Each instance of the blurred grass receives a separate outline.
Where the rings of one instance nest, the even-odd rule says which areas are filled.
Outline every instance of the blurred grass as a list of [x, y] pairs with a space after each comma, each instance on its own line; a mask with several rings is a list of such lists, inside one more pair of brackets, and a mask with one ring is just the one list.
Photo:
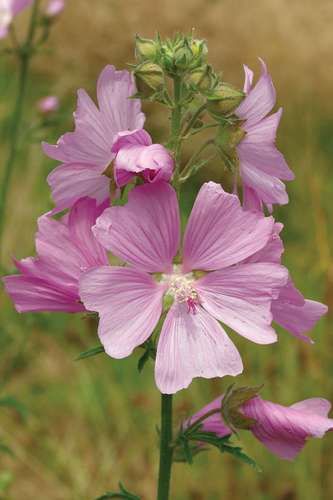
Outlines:
[[[325, 301], [331, 307], [333, 300], [332, 234], [331, 230], [333, 189], [332, 168], [333, 103], [331, 96], [333, 66], [329, 64], [333, 38], [331, 33], [332, 3], [327, 0], [316, 3], [312, 1], [258, 0], [250, 4], [245, 1], [190, 0], [165, 2], [98, 0], [92, 5], [89, 0], [71, 1], [55, 28], [50, 43], [51, 51], [39, 57], [34, 64], [26, 112], [26, 128], [35, 120], [35, 101], [43, 95], [55, 92], [61, 97], [64, 117], [61, 126], [45, 131], [42, 138], [52, 140], [71, 127], [71, 113], [74, 108], [74, 89], [82, 85], [94, 93], [96, 77], [104, 64], [113, 63], [122, 67], [132, 60], [133, 38], [136, 31], [148, 37], [158, 30], [164, 35], [196, 26], [199, 35], [208, 38], [211, 62], [224, 71], [226, 80], [240, 84], [243, 78], [241, 68], [243, 62], [258, 68], [255, 58], [259, 55], [267, 60], [285, 112], [279, 134], [279, 145], [296, 174], [296, 181], [289, 184], [290, 204], [279, 209], [276, 215], [286, 225], [283, 234], [286, 246], [285, 260], [297, 284], [308, 297]], [[102, 356], [74, 363], [77, 354], [97, 343], [94, 325], [89, 320], [60, 314], [17, 315], [6, 295], [0, 297], [1, 317], [0, 330], [1, 374], [9, 376], [1, 394], [14, 394], [30, 411], [25, 421], [11, 410], [0, 409], [0, 440], [11, 446], [16, 457], [0, 455], [0, 470], [12, 475], [1, 497], [7, 500], [25, 499], [90, 500], [107, 489], [115, 489], [120, 478], [131, 491], [140, 493], [147, 500], [153, 498], [157, 464], [157, 454], [155, 426], [159, 419], [159, 395], [154, 386], [150, 364], [139, 377], [135, 366], [139, 353], [127, 360], [117, 361]], [[295, 463], [286, 463], [274, 458], [249, 436], [241, 435], [247, 450], [264, 468], [262, 475], [212, 451], [191, 466], [175, 465], [172, 500], [199, 500], [240, 499], [246, 496], [257, 500], [330, 499], [333, 491], [332, 463], [333, 437], [329, 434], [325, 440], [312, 440]], [[315, 346], [303, 345], [281, 330], [279, 343], [269, 346], [256, 346], [231, 333], [242, 354], [246, 370], [239, 382], [257, 384], [265, 381], [263, 395], [285, 404], [316, 395], [333, 400], [331, 315], [313, 331]], [[22, 146], [13, 177], [7, 215], [3, 265], [11, 269], [10, 256], [20, 258], [32, 254], [36, 217], [50, 208], [51, 204], [45, 178], [54, 164], [42, 156], [39, 143]], [[178, 418], [218, 395], [230, 381], [225, 380], [195, 380], [187, 391], [179, 393], [174, 400]], [[0, 88], [1, 146], [4, 156], [6, 145], [6, 125], [15, 89], [15, 65], [1, 61], [0, 66]], [[148, 106], [147, 126], [157, 140], [162, 140], [168, 124], [158, 107]], [[186, 192], [186, 210], [190, 205], [199, 184], [209, 176], [221, 181], [224, 175], [219, 165], [213, 166], [196, 178]]]

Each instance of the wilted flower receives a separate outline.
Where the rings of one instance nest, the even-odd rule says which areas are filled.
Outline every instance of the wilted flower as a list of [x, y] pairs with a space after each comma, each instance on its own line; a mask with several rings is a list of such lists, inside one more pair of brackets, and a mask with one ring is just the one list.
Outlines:
[[241, 176], [244, 188], [243, 194], [246, 204], [254, 204], [259, 205], [263, 203], [269, 206], [273, 204], [284, 204], [288, 203], [288, 197], [282, 180], [294, 180], [294, 174], [289, 168], [283, 156], [275, 146], [276, 133], [282, 113], [282, 107], [275, 113], [267, 116], [275, 105], [276, 99], [276, 92], [265, 64], [261, 59], [262, 73], [256, 85], [252, 88], [253, 73], [248, 67], [244, 65], [245, 75], [244, 91], [247, 95], [235, 111], [236, 115], [244, 122], [241, 126], [246, 135], [237, 146], [237, 152], [239, 159]]
[[[257, 439], [263, 443], [270, 451], [282, 459], [291, 460], [301, 451], [309, 437], [322, 438], [327, 431], [333, 430], [333, 419], [327, 417], [332, 405], [326, 399], [318, 398], [311, 398], [294, 404], [288, 407], [264, 400], [257, 395], [241, 405], [240, 411], [246, 418], [255, 421], [249, 429]], [[220, 396], [200, 410], [183, 424], [183, 429], [187, 428], [203, 417], [209, 412], [217, 411], [202, 421], [202, 430], [213, 433], [220, 438], [233, 434], [231, 430], [225, 423], [222, 416], [223, 396]]]
[[60, 14], [63, 10], [65, 6], [65, 0], [49, 0], [45, 10], [45, 15], [48, 17], [54, 17]]
[[[130, 131], [139, 133], [132, 134], [132, 140], [140, 146], [142, 155], [142, 143], [138, 139], [144, 134], [145, 141], [149, 143], [144, 159], [148, 163], [139, 167], [132, 161], [132, 174], [145, 170], [154, 172], [158, 178], [158, 171], [163, 167], [159, 161], [156, 165], [156, 156], [153, 152], [153, 146], [162, 151], [162, 146], [156, 145], [151, 145], [151, 140], [147, 132], [140, 132], [144, 123], [144, 117], [139, 100], [130, 98], [136, 91], [132, 75], [127, 71], [116, 71], [113, 66], [107, 66], [102, 72], [98, 80], [97, 89], [98, 108], [84, 90], [79, 90], [77, 109], [74, 114], [75, 124], [75, 131], [62, 136], [56, 145], [43, 144], [44, 152], [51, 157], [63, 163], [48, 175], [48, 180], [56, 206], [56, 210], [61, 210], [70, 206], [82, 196], [88, 196], [94, 198], [100, 203], [109, 197], [110, 176], [109, 171], [111, 162], [115, 159], [116, 153], [112, 151], [114, 145], [120, 157], [119, 133], [126, 135]], [[171, 157], [163, 147], [163, 153], [166, 158], [166, 169], [170, 172]], [[150, 182], [155, 180], [155, 175], [151, 175], [146, 181]], [[123, 140], [127, 153], [129, 140]], [[118, 149], [114, 144], [118, 140]], [[130, 166], [125, 169], [130, 172]]]
[[33, 3], [33, 0], [0, 0], [0, 39], [7, 36], [9, 27], [14, 17], [22, 11]]
[[129, 267], [104, 266], [87, 272], [81, 277], [80, 296], [87, 309], [98, 312], [100, 317], [99, 336], [107, 354], [116, 358], [124, 358], [151, 336], [162, 314], [164, 297], [167, 313], [158, 342], [155, 375], [157, 385], [162, 393], [173, 393], [188, 386], [194, 377], [208, 378], [227, 375], [238, 375], [242, 370], [242, 363], [238, 352], [218, 321], [222, 321], [245, 337], [259, 344], [276, 342], [276, 334], [271, 327], [271, 303], [287, 280], [287, 271], [278, 264], [267, 263], [241, 264], [243, 260], [265, 246], [270, 238], [274, 222], [272, 218], [244, 211], [241, 207], [237, 196], [224, 192], [220, 185], [211, 182], [204, 184], [197, 197], [185, 231], [181, 265], [172, 264], [180, 246], [179, 207], [175, 190], [164, 181], [155, 184], [139, 186], [130, 192], [127, 205], [108, 208], [97, 221], [94, 230], [97, 239], [118, 258], [127, 263]]
[[39, 100], [37, 103], [38, 110], [43, 114], [47, 114], [52, 113], [58, 110], [59, 108], [59, 100], [57, 96], [54, 96], [50, 95], [52, 96], [47, 96]]
[[78, 289], [79, 276], [85, 271], [93, 267], [107, 264], [108, 260], [104, 249], [95, 238], [91, 229], [97, 218], [107, 205], [97, 206], [95, 199], [83, 198], [75, 203], [70, 212], [59, 221], [55, 220], [47, 214], [40, 217], [38, 221], [38, 231], [36, 235], [36, 247], [38, 258], [30, 257], [14, 262], [21, 274], [3, 277], [6, 290], [12, 299], [18, 312], [45, 311], [79, 312], [85, 309], [79, 298]]

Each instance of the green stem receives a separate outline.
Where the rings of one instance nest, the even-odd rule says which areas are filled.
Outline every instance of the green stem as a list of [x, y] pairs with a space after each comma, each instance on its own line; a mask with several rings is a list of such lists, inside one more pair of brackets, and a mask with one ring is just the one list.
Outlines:
[[190, 132], [193, 126], [197, 120], [206, 108], [206, 102], [199, 107], [193, 115], [187, 126], [184, 131], [182, 135], [185, 136], [186, 136], [188, 132]]
[[33, 44], [35, 32], [37, 25], [37, 19], [39, 0], [35, 0], [33, 7], [28, 31], [26, 39], [22, 46], [17, 47], [17, 52], [19, 60], [19, 76], [17, 97], [11, 120], [9, 135], [9, 152], [5, 165], [0, 194], [0, 241], [2, 241], [5, 219], [6, 204], [11, 177], [13, 172], [13, 168], [17, 153], [19, 140], [19, 136], [23, 113], [23, 109], [26, 92], [29, 68], [30, 61], [33, 54]]
[[180, 186], [179, 181], [180, 159], [181, 142], [182, 142], [181, 132], [182, 110], [181, 100], [182, 94], [182, 81], [180, 76], [174, 76], [174, 102], [171, 115], [171, 132], [170, 149], [172, 149], [174, 153], [175, 166], [174, 170], [173, 183], [179, 198], [179, 190]]
[[160, 442], [160, 459], [159, 468], [158, 489], [157, 500], [168, 500], [169, 496], [171, 472], [173, 449], [171, 445], [172, 441], [172, 395], [161, 394], [161, 419]]
[[181, 172], [181, 176], [180, 180], [182, 183], [182, 179], [187, 179], [187, 177], [196, 161], [200, 156], [201, 154], [209, 145], [214, 144], [214, 139], [210, 139], [203, 143], [200, 147], [192, 156], [186, 164]]

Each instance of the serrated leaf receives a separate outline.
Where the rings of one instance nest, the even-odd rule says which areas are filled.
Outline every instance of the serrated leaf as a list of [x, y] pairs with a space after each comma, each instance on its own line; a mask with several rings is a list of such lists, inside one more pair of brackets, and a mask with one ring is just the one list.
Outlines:
[[87, 350], [88, 351], [81, 352], [77, 358], [75, 360], [77, 361], [91, 357], [105, 352], [104, 347], [101, 345], [94, 347]]
[[228, 453], [232, 455], [236, 458], [249, 465], [254, 468], [257, 472], [262, 472], [262, 470], [260, 466], [255, 462], [255, 460], [250, 457], [243, 451], [241, 447], [237, 447], [223, 444], [224, 445], [221, 445], [220, 449], [222, 453], [224, 452]]

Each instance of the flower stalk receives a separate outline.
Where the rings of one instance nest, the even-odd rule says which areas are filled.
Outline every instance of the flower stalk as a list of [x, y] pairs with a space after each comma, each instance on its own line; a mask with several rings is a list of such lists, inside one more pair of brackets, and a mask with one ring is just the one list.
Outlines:
[[159, 468], [158, 487], [157, 500], [168, 500], [169, 497], [173, 450], [172, 443], [172, 395], [165, 394], [161, 394], [161, 419], [160, 442], [160, 457]]
[[0, 197], [0, 241], [2, 241], [4, 228], [6, 204], [9, 190], [10, 183], [17, 154], [25, 99], [27, 86], [29, 70], [31, 60], [34, 54], [34, 39], [37, 26], [39, 4], [39, 0], [35, 0], [32, 10], [29, 27], [26, 38], [22, 45], [15, 47], [19, 62], [19, 75], [17, 95], [10, 126], [9, 140], [10, 140], [8, 157], [4, 169], [4, 173], [1, 186]]

